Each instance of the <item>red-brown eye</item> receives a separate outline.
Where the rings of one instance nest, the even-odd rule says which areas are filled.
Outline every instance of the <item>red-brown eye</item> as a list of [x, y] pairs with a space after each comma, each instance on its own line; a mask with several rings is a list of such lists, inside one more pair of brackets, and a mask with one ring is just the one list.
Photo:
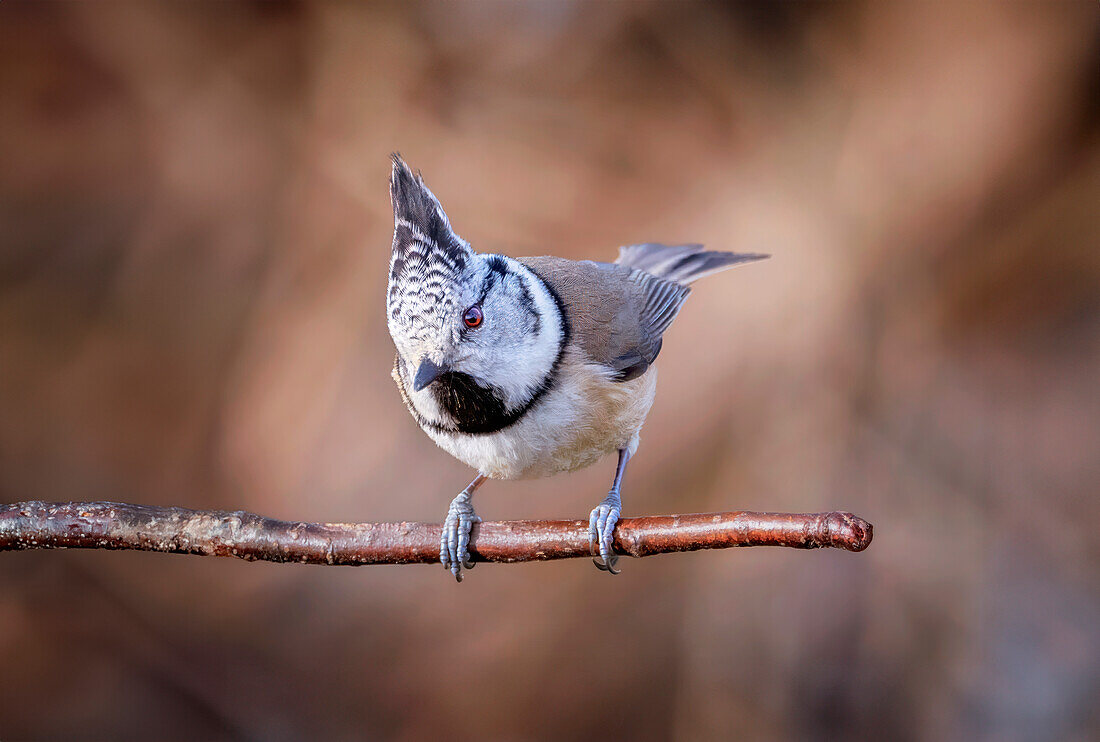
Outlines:
[[463, 316], [463, 320], [466, 326], [471, 329], [479, 327], [483, 321], [483, 314], [480, 308], [476, 304], [467, 309]]

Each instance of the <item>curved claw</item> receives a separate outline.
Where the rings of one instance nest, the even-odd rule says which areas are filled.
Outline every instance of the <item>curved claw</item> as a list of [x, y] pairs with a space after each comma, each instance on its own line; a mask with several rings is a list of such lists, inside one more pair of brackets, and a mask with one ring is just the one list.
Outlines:
[[614, 568], [618, 561], [618, 556], [612, 556], [609, 562], [605, 563], [600, 561], [600, 558], [593, 557], [593, 563], [599, 570], [608, 572], [616, 575], [621, 573], [621, 570]]

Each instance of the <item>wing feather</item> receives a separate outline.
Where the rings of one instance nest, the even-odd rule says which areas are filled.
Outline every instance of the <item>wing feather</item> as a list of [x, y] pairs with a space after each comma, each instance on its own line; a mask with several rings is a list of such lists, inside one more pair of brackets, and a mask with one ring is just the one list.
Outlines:
[[603, 364], [619, 374], [619, 379], [624, 381], [641, 375], [654, 362], [661, 348], [663, 334], [674, 320], [690, 291], [688, 287], [627, 266], [589, 261], [574, 261], [548, 256], [517, 259], [544, 281], [558, 296], [564, 308], [574, 341], [593, 362]]

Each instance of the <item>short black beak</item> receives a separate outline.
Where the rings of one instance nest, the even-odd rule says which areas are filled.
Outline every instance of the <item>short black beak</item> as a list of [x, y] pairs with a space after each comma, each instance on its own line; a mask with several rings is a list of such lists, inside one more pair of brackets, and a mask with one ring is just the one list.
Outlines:
[[420, 364], [413, 381], [413, 387], [414, 391], [420, 391], [439, 378], [439, 376], [451, 370], [446, 364], [438, 366], [429, 359], [425, 358]]

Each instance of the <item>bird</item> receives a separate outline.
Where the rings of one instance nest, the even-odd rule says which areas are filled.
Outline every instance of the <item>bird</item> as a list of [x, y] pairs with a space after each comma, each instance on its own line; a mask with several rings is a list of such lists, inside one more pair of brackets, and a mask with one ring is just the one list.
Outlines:
[[396, 349], [392, 375], [404, 403], [419, 427], [441, 448], [477, 471], [476, 477], [451, 501], [441, 533], [440, 561], [460, 583], [465, 569], [473, 568], [469, 552], [471, 529], [481, 520], [472, 506], [473, 493], [487, 480], [511, 480], [544, 477], [587, 467], [615, 452], [619, 459], [610, 490], [589, 516], [589, 533], [594, 564], [600, 569], [617, 575], [612, 533], [621, 515], [621, 487], [626, 467], [638, 448], [641, 429], [654, 401], [662, 337], [679, 312], [695, 280], [768, 255], [704, 250], [701, 245], [638, 244], [622, 247], [614, 263], [546, 256], [519, 257], [477, 252], [455, 233], [443, 208], [420, 174], [394, 153], [390, 183], [394, 223], [386, 302], [388, 328]]

